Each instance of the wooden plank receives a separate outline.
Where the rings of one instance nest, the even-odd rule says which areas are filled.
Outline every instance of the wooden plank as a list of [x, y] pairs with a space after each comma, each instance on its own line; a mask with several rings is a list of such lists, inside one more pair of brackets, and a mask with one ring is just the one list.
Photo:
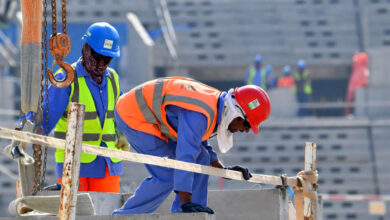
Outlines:
[[[244, 180], [241, 172], [217, 168], [191, 163], [149, 155], [130, 152], [126, 152], [83, 144], [82, 147], [82, 152], [120, 159], [138, 163], [142, 163], [160, 166], [182, 170], [204, 174], [223, 177], [236, 180]], [[27, 132], [23, 132], [0, 127], [0, 138], [16, 140], [44, 145], [56, 148], [60, 148], [64, 149], [65, 145], [65, 140], [40, 135]], [[281, 177], [277, 176], [258, 174], [253, 174], [253, 177], [246, 182], [248, 182], [278, 185], [282, 185]], [[297, 185], [297, 177], [287, 177], [287, 184], [292, 187]]]
[[80, 165], [81, 150], [84, 121], [85, 105], [81, 104], [74, 103], [70, 103], [68, 113], [68, 118], [66, 138], [65, 152], [65, 156], [62, 177], [61, 198], [59, 208], [59, 215], [58, 213], [59, 220], [71, 220], [75, 219], [76, 211], [77, 194]]
[[[304, 170], [307, 171], [315, 171], [316, 169], [316, 144], [311, 142], [306, 142], [305, 145], [305, 161]], [[310, 198], [304, 197], [304, 214], [305, 220], [315, 220], [316, 200], [311, 200]], [[313, 190], [313, 186], [312, 185], [308, 185], [308, 187], [309, 191]]]

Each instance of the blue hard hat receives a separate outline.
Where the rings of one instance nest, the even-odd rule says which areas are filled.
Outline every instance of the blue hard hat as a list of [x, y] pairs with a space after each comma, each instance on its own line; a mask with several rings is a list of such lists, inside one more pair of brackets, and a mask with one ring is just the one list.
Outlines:
[[287, 75], [291, 74], [291, 67], [288, 65], [286, 65], [283, 70], [283, 72], [286, 76]]
[[268, 74], [273, 72], [273, 69], [271, 65], [267, 65], [266, 68], [266, 73]]
[[111, 25], [105, 22], [97, 22], [90, 26], [85, 34], [82, 38], [85, 41], [99, 54], [111, 57], [120, 57], [119, 39], [119, 35], [116, 29]]
[[262, 62], [262, 56], [258, 54], [258, 55], [255, 56], [254, 61], [254, 62], [259, 63], [257, 62]]
[[306, 64], [304, 60], [302, 59], [297, 62], [297, 67], [300, 69], [302, 69], [306, 67]]

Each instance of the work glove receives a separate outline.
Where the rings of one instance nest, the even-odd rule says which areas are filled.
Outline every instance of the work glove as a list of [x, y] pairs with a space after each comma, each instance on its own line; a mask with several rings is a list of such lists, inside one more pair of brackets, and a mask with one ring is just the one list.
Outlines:
[[245, 180], [249, 180], [252, 176], [248, 169], [249, 168], [246, 168], [236, 165], [237, 166], [225, 167], [225, 169], [237, 171], [242, 172], [243, 176], [243, 177]]
[[205, 212], [210, 214], [214, 214], [214, 211], [211, 209], [207, 207], [202, 206], [202, 205], [190, 202], [189, 202], [182, 205], [181, 208], [184, 213], [199, 212]]
[[123, 151], [129, 151], [130, 149], [130, 145], [127, 140], [124, 134], [121, 134], [118, 139], [117, 143], [116, 144], [116, 148]]

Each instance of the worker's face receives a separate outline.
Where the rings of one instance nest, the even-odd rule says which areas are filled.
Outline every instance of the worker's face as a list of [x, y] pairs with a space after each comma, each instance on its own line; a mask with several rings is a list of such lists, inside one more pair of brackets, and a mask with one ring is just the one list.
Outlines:
[[238, 132], [236, 131], [244, 132], [248, 133], [250, 130], [250, 126], [249, 122], [244, 119], [240, 117], [236, 117], [236, 118], [232, 120], [228, 127], [229, 131], [233, 133]]
[[255, 62], [255, 65], [256, 69], [260, 69], [261, 67], [261, 62]]
[[105, 66], [109, 64], [111, 62], [112, 58], [113, 57], [105, 56], [96, 52], [95, 52], [92, 48], [91, 53], [93, 57], [97, 63], [98, 66]]

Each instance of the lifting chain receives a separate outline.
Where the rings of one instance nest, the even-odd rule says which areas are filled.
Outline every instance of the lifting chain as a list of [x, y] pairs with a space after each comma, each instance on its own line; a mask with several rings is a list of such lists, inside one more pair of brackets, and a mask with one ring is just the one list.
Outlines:
[[[42, 123], [46, 123], [46, 136], [48, 133], [48, 111], [49, 113], [48, 104], [48, 79], [46, 70], [48, 61], [47, 52], [47, 0], [43, 0], [43, 19], [42, 23], [43, 29], [42, 28], [41, 57], [42, 61], [41, 68], [42, 66], [41, 83], [41, 91], [45, 90], [46, 100], [46, 107], [45, 112], [42, 112], [42, 114], [46, 114], [46, 120]], [[34, 174], [35, 172], [34, 178], [33, 195], [35, 195], [43, 186], [45, 179], [46, 168], [47, 160], [47, 147], [46, 145], [45, 150], [43, 168], [43, 172], [41, 172], [42, 164], [42, 146], [33, 144], [34, 168]], [[43, 109], [42, 105], [44, 98], [41, 92], [41, 109]], [[45, 81], [45, 85], [43, 87], [43, 81]], [[36, 121], [36, 113], [34, 120]]]
[[[48, 63], [47, 50], [48, 52], [47, 43], [47, 0], [44, 0], [44, 4], [46, 5], [46, 9], [44, 13], [43, 35], [42, 47], [43, 51], [42, 56], [43, 54], [42, 60], [43, 58], [42, 67], [42, 81], [44, 77], [44, 88], [41, 88], [41, 91], [45, 90], [45, 99], [42, 94], [41, 92], [41, 104], [45, 100], [46, 107], [42, 113], [46, 116], [44, 121], [41, 123], [45, 123], [45, 135], [48, 136], [49, 130], [49, 103], [48, 92], [49, 82], [47, 69]], [[42, 188], [44, 186], [46, 170], [47, 160], [48, 146], [45, 146], [44, 159], [42, 171], [42, 177], [41, 184]]]
[[[49, 78], [50, 82], [56, 87], [61, 88], [65, 88], [69, 86], [73, 82], [74, 74], [73, 68], [67, 63], [62, 60], [67, 56], [70, 51], [71, 46], [71, 42], [70, 38], [67, 34], [66, 7], [66, 0], [61, 0], [62, 20], [62, 33], [57, 33], [57, 21], [56, 4], [56, 0], [51, 0], [52, 14], [52, 34], [49, 40], [49, 49], [52, 55], [55, 59], [52, 65], [52, 70], [46, 68]], [[61, 80], [56, 79], [53, 74], [55, 64], [56, 64], [65, 71], [65, 78]]]
[[[62, 0], [61, 9], [62, 7], [62, 32], [65, 34], [67, 34], [67, 28], [66, 13], [66, 0]], [[70, 42], [69, 40], [69, 44], [70, 46]]]
[[34, 179], [34, 183], [32, 195], [36, 195], [37, 191], [39, 191], [41, 187], [40, 186], [41, 169], [42, 159], [41, 161], [42, 150], [40, 145], [33, 144], [33, 148], [34, 154], [33, 153], [34, 163], [34, 174], [35, 172]]

